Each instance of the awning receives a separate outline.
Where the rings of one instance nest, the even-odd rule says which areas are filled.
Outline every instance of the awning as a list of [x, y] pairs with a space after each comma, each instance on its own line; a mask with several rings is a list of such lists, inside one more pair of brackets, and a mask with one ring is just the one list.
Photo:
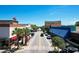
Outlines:
[[9, 39], [16, 41], [14, 40], [17, 40], [17, 36], [14, 36]]

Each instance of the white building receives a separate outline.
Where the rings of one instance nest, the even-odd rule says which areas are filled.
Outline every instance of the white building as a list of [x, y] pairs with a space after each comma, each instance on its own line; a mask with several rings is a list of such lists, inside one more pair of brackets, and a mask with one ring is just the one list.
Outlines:
[[79, 21], [77, 21], [76, 24], [76, 32], [78, 32], [79, 34]]
[[79, 32], [79, 26], [76, 26], [76, 32]]

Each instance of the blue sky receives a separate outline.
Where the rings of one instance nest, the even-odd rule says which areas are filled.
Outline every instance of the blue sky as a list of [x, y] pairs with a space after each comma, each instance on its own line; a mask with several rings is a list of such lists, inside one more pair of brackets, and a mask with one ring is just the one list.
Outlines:
[[75, 23], [75, 22], [79, 20], [79, 6], [77, 5], [0, 5], [0, 20], [10, 20], [14, 17], [16, 17], [17, 20], [21, 23], [27, 24], [30, 23], [31, 24], [44, 25], [44, 22], [47, 21], [56, 21], [61, 20], [63, 25], [71, 25]]

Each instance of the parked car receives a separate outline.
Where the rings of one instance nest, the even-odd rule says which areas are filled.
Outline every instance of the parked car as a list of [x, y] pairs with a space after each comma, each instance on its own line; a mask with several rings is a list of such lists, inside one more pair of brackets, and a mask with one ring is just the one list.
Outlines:
[[31, 36], [34, 36], [34, 33], [31, 33]]
[[78, 51], [78, 49], [74, 47], [68, 47], [59, 52], [62, 53], [73, 53], [77, 51]]
[[34, 36], [34, 32], [31, 31], [30, 34], [32, 36]]
[[47, 39], [51, 39], [51, 35], [49, 35], [48, 34]]
[[42, 32], [40, 36], [43, 37], [44, 36]]
[[49, 34], [45, 33], [45, 37], [46, 36]]
[[48, 53], [58, 53], [58, 51], [48, 51]]

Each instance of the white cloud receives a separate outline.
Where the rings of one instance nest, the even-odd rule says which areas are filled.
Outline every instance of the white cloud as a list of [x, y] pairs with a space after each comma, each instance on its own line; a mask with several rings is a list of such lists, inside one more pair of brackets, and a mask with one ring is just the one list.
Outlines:
[[74, 18], [73, 20], [73, 24], [75, 24], [78, 20], [79, 22], [79, 19], [78, 18]]
[[65, 20], [62, 20], [62, 25], [75, 25], [76, 22], [79, 21], [79, 18], [72, 18], [74, 19], [67, 20], [63, 19]]

